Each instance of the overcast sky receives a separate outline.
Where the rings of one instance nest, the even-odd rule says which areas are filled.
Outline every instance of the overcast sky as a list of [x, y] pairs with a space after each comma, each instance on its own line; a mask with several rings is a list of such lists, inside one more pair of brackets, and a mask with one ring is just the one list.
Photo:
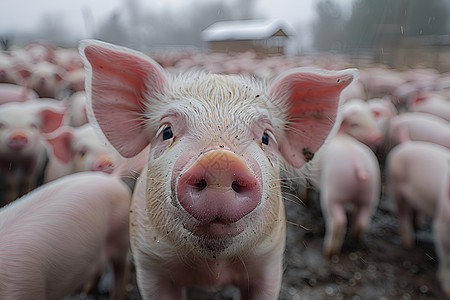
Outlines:
[[[83, 16], [83, 10], [92, 12], [94, 21], [98, 23], [123, 4], [123, 0], [13, 0], [0, 0], [0, 34], [14, 30], [25, 31], [32, 30], [38, 26], [44, 16], [50, 14], [56, 14], [61, 15], [64, 21], [64, 25], [70, 27], [78, 35], [82, 38], [87, 37]], [[270, 17], [282, 18], [292, 25], [300, 24], [308, 22], [314, 17], [314, 4], [319, 0], [254, 0], [256, 5], [255, 10], [261, 14]], [[203, 2], [212, 0], [139, 0], [145, 7], [155, 11], [159, 11], [181, 9], [187, 5], [198, 5]], [[341, 2], [347, 4], [353, 0], [338, 0]], [[235, 0], [222, 0], [225, 1], [237, 1]]]

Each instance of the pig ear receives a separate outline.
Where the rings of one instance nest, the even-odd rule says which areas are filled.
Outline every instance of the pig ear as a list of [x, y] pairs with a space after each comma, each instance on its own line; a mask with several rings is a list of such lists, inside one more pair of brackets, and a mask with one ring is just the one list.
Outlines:
[[97, 41], [90, 41], [83, 41], [80, 45], [80, 52], [84, 60], [86, 71], [86, 89], [88, 116], [93, 124], [97, 123], [104, 135], [123, 157], [134, 157], [149, 144], [149, 137], [145, 131], [145, 122], [146, 98], [151, 97], [162, 90], [165, 82], [165, 77], [160, 66], [142, 53]]
[[283, 139], [279, 143], [279, 147], [280, 151], [289, 164], [299, 169], [306, 161], [311, 159], [313, 155], [322, 145], [333, 127], [336, 120], [340, 99], [340, 94], [344, 88], [348, 86], [357, 75], [356, 69], [350, 69], [342, 71], [329, 71], [303, 68], [299, 68], [280, 75], [274, 82], [270, 90], [270, 94], [274, 101], [284, 108], [286, 115], [285, 134]]
[[46, 109], [42, 109], [40, 112], [41, 121], [40, 128], [43, 133], [49, 133], [54, 131], [62, 125], [63, 120], [65, 116], [65, 112], [63, 108], [60, 109], [62, 110]]
[[47, 141], [51, 146], [53, 150], [53, 154], [59, 159], [66, 163], [68, 163], [73, 157], [72, 146], [72, 142], [74, 135], [73, 131], [67, 127], [60, 130], [52, 137], [47, 139]]

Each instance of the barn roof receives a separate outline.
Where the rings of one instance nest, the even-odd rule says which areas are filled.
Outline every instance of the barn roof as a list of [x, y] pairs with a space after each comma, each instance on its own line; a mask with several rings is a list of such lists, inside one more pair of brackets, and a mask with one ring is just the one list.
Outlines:
[[205, 41], [236, 40], [251, 40], [264, 39], [269, 37], [281, 30], [284, 34], [289, 35], [286, 31], [286, 26], [281, 20], [275, 19], [270, 19], [268, 20], [251, 20], [229, 21], [216, 22], [207, 28], [202, 32], [202, 39]]

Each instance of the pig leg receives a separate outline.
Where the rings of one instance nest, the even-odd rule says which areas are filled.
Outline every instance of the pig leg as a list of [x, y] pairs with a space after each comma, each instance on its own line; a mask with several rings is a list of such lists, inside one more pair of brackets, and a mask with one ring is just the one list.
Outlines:
[[397, 193], [395, 195], [397, 206], [398, 221], [399, 233], [402, 239], [403, 244], [408, 248], [412, 247], [415, 239], [414, 226], [413, 227], [414, 217], [415, 213], [413, 208], [401, 194]]
[[376, 204], [378, 203], [379, 195], [379, 182], [374, 182], [372, 186], [370, 187], [366, 196], [371, 199], [361, 199], [356, 205], [356, 213], [355, 213], [352, 231], [352, 235], [356, 238], [361, 239], [368, 226]]
[[434, 227], [434, 233], [436, 252], [437, 252], [439, 265], [438, 270], [438, 277], [441, 283], [443, 289], [449, 299], [450, 299], [450, 222], [441, 218], [436, 218], [433, 225]]
[[329, 258], [334, 255], [339, 254], [343, 244], [345, 238], [347, 223], [347, 218], [345, 209], [342, 203], [338, 201], [333, 201], [337, 199], [328, 199], [324, 201], [321, 198], [321, 202], [326, 203], [326, 207], [323, 209], [326, 226], [326, 230], [324, 239], [323, 254], [324, 257]]
[[152, 273], [152, 272], [156, 271], [152, 268], [145, 268], [145, 266], [140, 267], [136, 267], [136, 276], [139, 289], [142, 299], [164, 299], [183, 300], [183, 291], [181, 286], [177, 285], [173, 282], [168, 279], [164, 279], [159, 277]]
[[121, 251], [117, 251], [117, 254], [112, 257], [112, 263], [114, 278], [114, 283], [110, 293], [110, 299], [114, 300], [125, 299], [126, 293], [126, 286], [129, 276], [130, 263], [130, 259], [128, 256], [120, 255], [120, 253], [128, 252], [128, 242], [124, 244], [125, 248]]

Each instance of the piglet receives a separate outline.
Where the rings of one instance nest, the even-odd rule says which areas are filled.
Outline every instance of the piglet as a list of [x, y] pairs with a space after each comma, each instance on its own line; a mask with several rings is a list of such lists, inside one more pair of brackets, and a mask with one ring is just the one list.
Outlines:
[[74, 128], [67, 126], [62, 127], [46, 140], [51, 146], [53, 155], [52, 155], [45, 173], [45, 183], [60, 177], [70, 174], [83, 171], [101, 171], [107, 173], [112, 173], [114, 161], [114, 153], [108, 144], [100, 140], [93, 128], [90, 124], [86, 124], [80, 127]]
[[333, 127], [337, 112], [340, 92], [353, 80], [355, 70], [333, 71], [298, 69], [282, 74], [270, 84], [242, 75], [220, 75], [194, 71], [172, 76], [149, 58], [141, 53], [97, 41], [84, 41], [80, 48], [86, 68], [86, 90], [88, 97], [88, 115], [112, 145], [125, 157], [133, 157], [150, 145], [147, 166], [137, 181], [131, 207], [130, 226], [130, 241], [136, 268], [138, 286], [143, 299], [181, 299], [184, 287], [197, 285], [212, 289], [234, 284], [239, 288], [243, 299], [278, 299], [282, 274], [282, 259], [285, 243], [285, 218], [279, 171], [285, 164], [298, 169], [319, 149]]
[[35, 99], [39, 97], [37, 93], [29, 88], [14, 84], [4, 83], [0, 83], [0, 105], [3, 104], [11, 102], [23, 102], [28, 100]]
[[325, 221], [326, 229], [323, 247], [323, 255], [327, 258], [340, 253], [347, 230], [347, 222], [346, 207], [350, 204], [354, 209], [353, 213], [354, 219], [352, 233], [356, 238], [361, 238], [370, 223], [370, 219], [379, 201], [380, 185], [380, 173], [378, 161], [373, 152], [365, 143], [376, 146], [382, 135], [376, 127], [375, 121], [365, 102], [353, 100], [344, 104], [341, 123], [336, 135], [323, 149], [317, 158], [319, 166], [320, 177], [319, 181], [320, 193], [320, 200], [322, 211]]
[[435, 243], [439, 259], [439, 279], [444, 290], [450, 299], [450, 218], [449, 211], [450, 201], [449, 197], [450, 171], [450, 150], [437, 144], [418, 141], [408, 141], [395, 147], [388, 155], [387, 181], [388, 185], [387, 189], [390, 197], [397, 205], [399, 230], [404, 246], [411, 247], [414, 243], [414, 236], [413, 219], [415, 211], [433, 218], [434, 235]]
[[47, 107], [39, 105], [32, 101], [24, 103], [9, 103], [0, 105], [0, 205], [6, 204], [12, 201], [18, 197], [30, 191], [42, 183], [45, 170], [49, 157], [48, 146], [43, 136], [44, 133], [48, 133], [57, 129], [62, 123], [65, 113], [63, 108], [59, 109], [55, 107]]
[[416, 97], [414, 101], [410, 105], [410, 110], [416, 112], [420, 112], [432, 114], [445, 120], [450, 123], [450, 101], [443, 97], [436, 94], [427, 94], [420, 97]]
[[61, 98], [65, 85], [64, 79], [65, 73], [64, 69], [50, 62], [45, 61], [32, 65], [28, 73], [24, 75], [24, 79], [26, 83], [26, 85], [33, 89], [42, 98], [52, 98], [57, 99]]
[[409, 112], [398, 115], [391, 119], [388, 132], [389, 145], [390, 149], [406, 140], [431, 142], [450, 148], [450, 123], [439, 117], [427, 113], [413, 112]]
[[131, 196], [129, 188], [119, 179], [112, 175], [95, 172], [84, 172], [65, 177], [42, 186], [27, 195], [0, 209], [0, 299], [60, 299], [90, 285], [103, 271], [108, 261], [113, 265], [114, 283], [110, 295], [110, 299], [123, 299], [125, 291], [126, 277], [129, 263], [127, 257], [129, 247], [128, 232], [129, 207]]

